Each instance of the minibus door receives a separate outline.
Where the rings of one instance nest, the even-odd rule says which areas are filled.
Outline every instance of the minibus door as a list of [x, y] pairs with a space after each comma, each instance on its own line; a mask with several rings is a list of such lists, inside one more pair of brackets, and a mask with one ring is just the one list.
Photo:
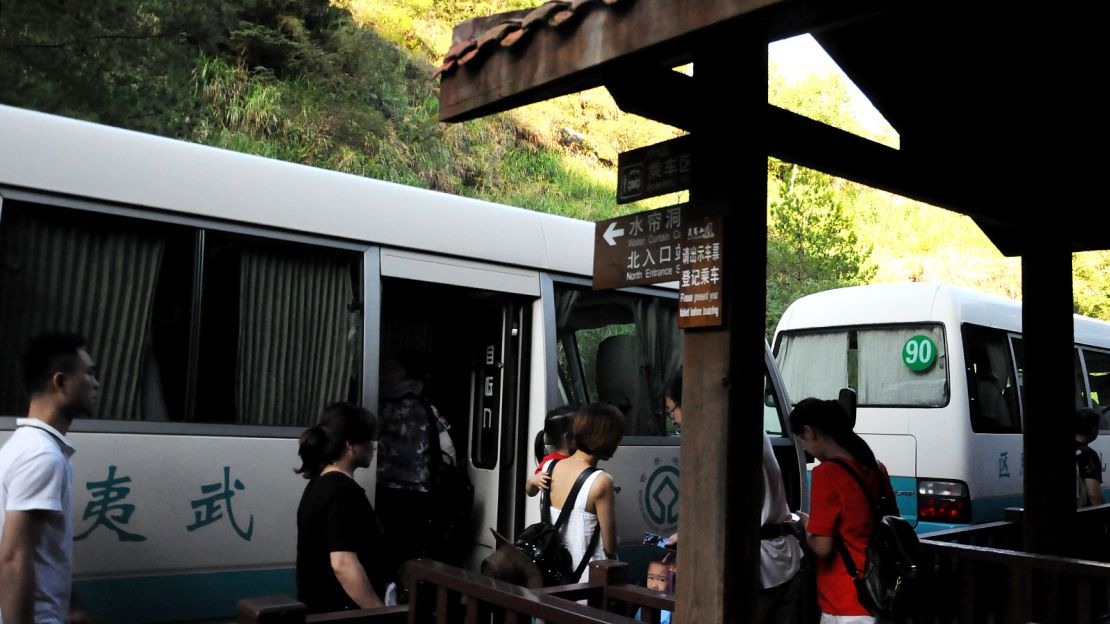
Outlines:
[[491, 307], [486, 313], [475, 316], [478, 320], [474, 330], [471, 392], [470, 473], [475, 489], [475, 508], [471, 518], [471, 528], [474, 550], [471, 562], [472, 567], [493, 551], [494, 545], [489, 529], [493, 528], [510, 539], [516, 532], [517, 510], [523, 508], [523, 472], [518, 468], [526, 454], [523, 438], [526, 434], [527, 394], [528, 362], [526, 332], [531, 306], [507, 301]]

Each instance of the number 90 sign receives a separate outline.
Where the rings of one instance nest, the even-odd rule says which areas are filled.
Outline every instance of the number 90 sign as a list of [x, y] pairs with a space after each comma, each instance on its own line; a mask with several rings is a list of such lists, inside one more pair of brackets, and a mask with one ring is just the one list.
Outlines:
[[907, 340], [902, 349], [902, 361], [911, 371], [922, 372], [929, 370], [935, 363], [937, 355], [937, 348], [935, 342], [927, 336], [918, 335]]

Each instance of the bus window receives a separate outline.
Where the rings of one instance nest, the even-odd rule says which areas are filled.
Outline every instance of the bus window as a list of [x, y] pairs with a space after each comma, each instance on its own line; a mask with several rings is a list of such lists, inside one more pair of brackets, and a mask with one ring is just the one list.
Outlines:
[[849, 336], [851, 332], [847, 330], [806, 333], [783, 333], [777, 345], [776, 359], [789, 396], [795, 401], [806, 398], [835, 399], [841, 388], [849, 386], [848, 370]]
[[362, 328], [360, 253], [303, 244], [209, 231], [204, 233], [199, 343], [193, 421], [302, 427], [311, 424], [323, 406], [338, 399], [357, 402], [360, 395]]
[[[171, 336], [188, 335], [188, 315], [191, 293], [192, 233], [189, 229], [20, 202], [5, 202], [0, 232], [3, 268], [0, 274], [0, 354], [0, 414], [17, 414], [27, 408], [15, 357], [29, 337], [44, 330], [69, 331], [82, 334], [89, 342], [89, 351], [97, 361], [101, 379], [101, 392], [94, 418], [127, 420], [180, 418], [181, 409], [167, 408], [162, 396], [181, 396], [184, 379], [175, 375], [187, 344], [175, 341]], [[177, 361], [158, 367], [152, 366], [153, 352], [176, 350]], [[173, 288], [166, 287], [166, 280], [174, 280]]]
[[1021, 433], [1021, 421], [1017, 379], [1006, 332], [965, 323], [962, 328], [969, 395], [970, 418], [973, 431], [984, 433]]
[[[5, 270], [0, 277], [0, 317], [4, 328], [0, 353], [19, 353], [28, 337], [43, 330], [73, 331], [84, 335], [101, 372], [101, 398], [94, 419], [224, 423], [304, 427], [325, 404], [337, 400], [359, 400], [361, 372], [361, 253], [15, 201], [5, 203], [0, 235]], [[20, 413], [24, 404], [14, 359], [0, 358], [0, 414]]]
[[557, 357], [561, 390], [569, 402], [610, 402], [618, 406], [626, 416], [626, 436], [665, 435], [670, 425], [665, 418], [662, 401], [663, 386], [668, 375], [682, 363], [682, 334], [677, 328], [677, 302], [672, 299], [611, 291], [596, 292], [582, 288], [557, 285]]
[[764, 428], [767, 433], [772, 436], [777, 435], [781, 436], [784, 428], [782, 422], [784, 417], [780, 412], [778, 401], [775, 395], [774, 388], [770, 378], [765, 375], [764, 402]]
[[[1011, 334], [1010, 339], [1014, 362], [1016, 366], [1016, 376], [1019, 398], [1019, 403], [1023, 414], [1025, 397], [1024, 378], [1024, 350], [1022, 336], [1015, 334]], [[1073, 367], [1074, 372], [1073, 397], [1073, 402], [1076, 409], [1087, 406], [1086, 393], [1083, 378], [1083, 373], [1078, 347], [1074, 350]]]
[[1089, 390], [1089, 405], [1100, 411], [1103, 415], [1100, 428], [1104, 430], [1110, 430], [1110, 353], [1083, 348], [1082, 355], [1086, 370], [1086, 379]]

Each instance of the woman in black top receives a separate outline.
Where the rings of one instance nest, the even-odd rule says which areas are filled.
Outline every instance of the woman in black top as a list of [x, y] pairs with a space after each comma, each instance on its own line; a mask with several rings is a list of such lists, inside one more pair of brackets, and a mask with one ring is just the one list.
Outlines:
[[296, 573], [299, 599], [314, 613], [383, 606], [381, 596], [386, 583], [383, 547], [378, 519], [363, 490], [353, 478], [354, 470], [369, 466], [373, 451], [372, 442], [376, 428], [376, 419], [368, 410], [346, 403], [333, 403], [325, 408], [317, 425], [306, 430], [300, 437], [299, 455], [303, 463], [298, 472], [308, 479], [297, 513], [298, 540]]

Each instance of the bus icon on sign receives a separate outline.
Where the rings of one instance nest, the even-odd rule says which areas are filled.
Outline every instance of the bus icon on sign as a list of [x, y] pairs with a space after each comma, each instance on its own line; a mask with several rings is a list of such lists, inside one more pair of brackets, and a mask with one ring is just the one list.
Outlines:
[[640, 196], [643, 192], [643, 168], [642, 164], [627, 166], [619, 171], [619, 187], [620, 199], [624, 200]]

